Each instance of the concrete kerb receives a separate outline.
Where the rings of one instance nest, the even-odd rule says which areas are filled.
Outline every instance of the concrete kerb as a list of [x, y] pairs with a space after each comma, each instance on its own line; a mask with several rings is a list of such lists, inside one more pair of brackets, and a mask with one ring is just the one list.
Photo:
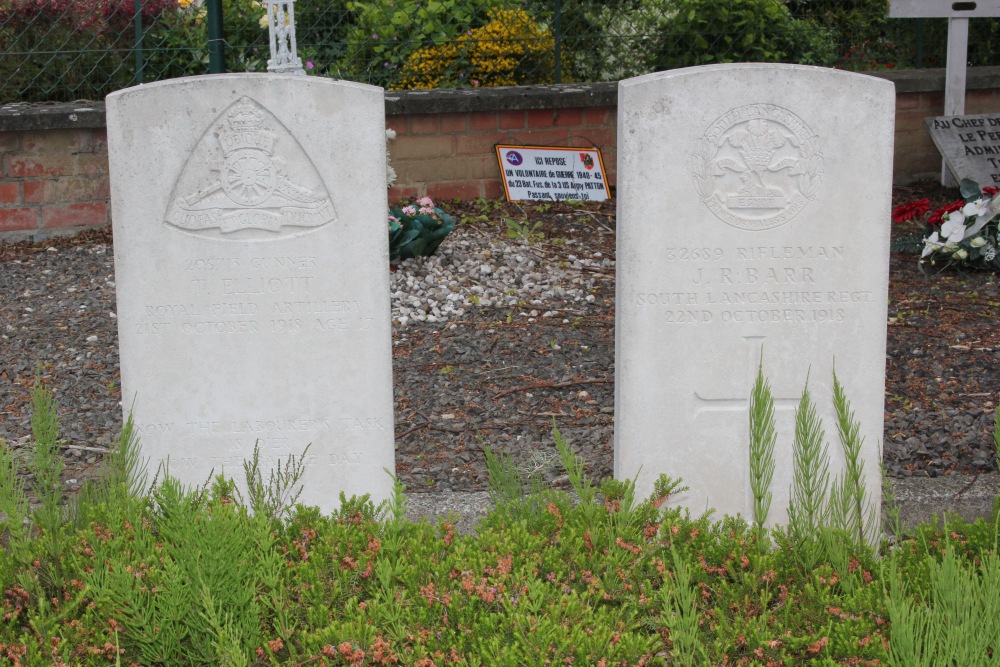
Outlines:
[[[931, 521], [935, 516], [942, 520], [948, 515], [959, 515], [967, 521], [990, 517], [995, 499], [1000, 493], [1000, 473], [990, 473], [976, 476], [958, 475], [936, 478], [895, 478], [890, 481], [895, 502], [899, 510], [900, 525], [906, 531], [920, 523]], [[415, 493], [407, 495], [407, 518], [413, 521], [425, 520], [434, 525], [441, 520], [450, 520], [458, 534], [472, 534], [477, 522], [488, 514], [493, 505], [487, 492], [443, 492], [439, 493]], [[889, 531], [886, 497], [883, 508], [884, 528]]]

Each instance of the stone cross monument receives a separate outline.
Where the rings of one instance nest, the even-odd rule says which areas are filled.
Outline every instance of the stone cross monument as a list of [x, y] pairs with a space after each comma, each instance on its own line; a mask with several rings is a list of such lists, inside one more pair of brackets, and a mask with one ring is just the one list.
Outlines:
[[294, 0], [263, 0], [263, 6], [267, 12], [271, 58], [268, 61], [267, 68], [268, 72], [295, 74], [306, 74], [301, 60], [297, 55], [297, 51], [294, 20]]

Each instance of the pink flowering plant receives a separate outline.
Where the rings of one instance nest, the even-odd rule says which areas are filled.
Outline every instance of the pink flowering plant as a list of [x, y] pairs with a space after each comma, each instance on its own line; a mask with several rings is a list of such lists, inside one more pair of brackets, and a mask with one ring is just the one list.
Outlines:
[[1000, 196], [996, 188], [988, 187], [982, 188], [971, 179], [963, 179], [959, 188], [965, 202], [957, 202], [936, 213], [929, 222], [928, 235], [924, 238], [920, 262], [922, 267], [996, 270], [1000, 269], [1000, 228]]
[[390, 208], [388, 217], [390, 260], [398, 260], [432, 255], [444, 239], [456, 227], [454, 218], [436, 206], [431, 198], [425, 196], [414, 203]]

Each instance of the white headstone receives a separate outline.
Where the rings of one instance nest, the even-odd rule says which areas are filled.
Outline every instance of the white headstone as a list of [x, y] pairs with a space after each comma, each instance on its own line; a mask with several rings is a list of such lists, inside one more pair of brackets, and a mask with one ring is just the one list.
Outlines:
[[172, 80], [119, 91], [106, 98], [121, 362], [123, 409], [133, 411], [143, 453], [155, 465], [169, 458], [169, 472], [186, 483], [203, 484], [213, 472], [242, 480], [242, 464], [259, 444], [265, 472], [309, 447], [301, 501], [329, 510], [339, 506], [338, 493], [390, 496], [394, 456], [383, 90], [370, 86], [294, 75], [232, 74]]
[[660, 473], [682, 478], [691, 490], [676, 500], [694, 510], [753, 516], [749, 471], [748, 400], [760, 359], [775, 396], [778, 431], [771, 522], [784, 523], [792, 478], [793, 413], [806, 382], [824, 420], [836, 473], [843, 461], [832, 415], [832, 373], [834, 365], [861, 422], [869, 487], [878, 498], [883, 405], [894, 105], [894, 85], [876, 78], [834, 70], [792, 65], [733, 64], [675, 70], [622, 81], [619, 88], [618, 243], [616, 362], [615, 476], [637, 480], [640, 492], [648, 494]]

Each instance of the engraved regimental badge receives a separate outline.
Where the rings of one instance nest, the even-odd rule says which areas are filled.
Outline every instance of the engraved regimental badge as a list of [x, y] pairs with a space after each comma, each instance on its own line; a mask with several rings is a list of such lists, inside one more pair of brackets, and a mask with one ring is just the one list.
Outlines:
[[753, 104], [729, 111], [714, 122], [699, 142], [692, 160], [692, 169], [700, 199], [723, 221], [735, 227], [748, 230], [770, 229], [785, 224], [803, 209], [815, 196], [822, 179], [822, 155], [818, 149], [818, 137], [798, 116], [785, 109], [771, 104]]
[[165, 221], [169, 225], [189, 232], [223, 238], [277, 238], [324, 226], [337, 218], [330, 197], [315, 167], [295, 138], [274, 116], [255, 101], [244, 96], [227, 109], [206, 132], [187, 161], [173, 190]]

